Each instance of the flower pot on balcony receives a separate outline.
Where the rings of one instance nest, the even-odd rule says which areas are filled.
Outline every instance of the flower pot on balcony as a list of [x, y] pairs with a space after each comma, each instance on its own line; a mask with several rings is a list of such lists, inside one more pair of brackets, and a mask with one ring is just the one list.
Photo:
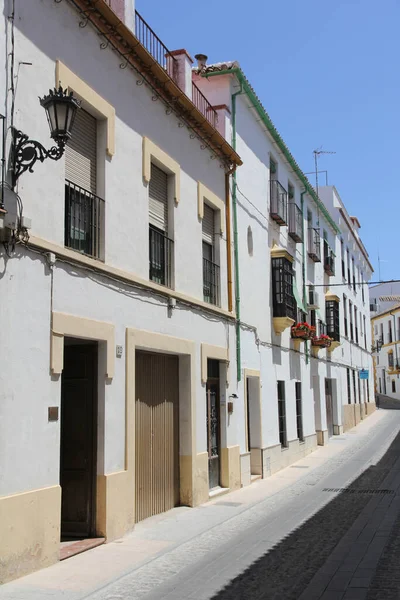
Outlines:
[[328, 336], [321, 335], [323, 336], [316, 337], [312, 339], [312, 346], [317, 348], [327, 348], [331, 345], [332, 341]]
[[293, 326], [291, 330], [291, 335], [293, 339], [301, 340], [305, 341], [314, 338], [316, 331], [316, 327], [312, 326], [305, 322], [306, 323], [299, 323]]

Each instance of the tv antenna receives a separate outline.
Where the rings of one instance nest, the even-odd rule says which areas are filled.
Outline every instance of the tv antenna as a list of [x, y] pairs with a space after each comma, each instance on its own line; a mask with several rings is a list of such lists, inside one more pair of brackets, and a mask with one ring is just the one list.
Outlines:
[[[318, 160], [321, 154], [336, 154], [336, 152], [334, 151], [329, 151], [323, 150], [322, 145], [320, 148], [313, 150], [315, 166], [316, 188], [316, 192], [318, 199], [319, 197], [319, 191], [318, 172]], [[319, 208], [318, 210], [318, 227], [319, 225]]]

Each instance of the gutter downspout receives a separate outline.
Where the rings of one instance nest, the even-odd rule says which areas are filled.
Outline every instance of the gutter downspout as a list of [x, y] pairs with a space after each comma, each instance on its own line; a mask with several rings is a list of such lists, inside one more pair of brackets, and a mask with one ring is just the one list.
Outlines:
[[[306, 188], [300, 195], [300, 199], [302, 219], [302, 271], [303, 293], [303, 306], [306, 307], [308, 303], [307, 293], [306, 288], [306, 278], [305, 255], [305, 238], [304, 215], [304, 196], [307, 192]], [[305, 347], [306, 365], [309, 361], [309, 354], [308, 341], [305, 341]]]
[[[241, 342], [240, 319], [240, 291], [239, 268], [238, 245], [237, 205], [237, 188], [236, 169], [233, 174], [233, 187], [232, 196], [233, 218], [234, 250], [235, 272], [235, 291], [236, 331], [236, 351], [237, 373], [237, 381], [241, 382]], [[236, 151], [236, 96], [242, 93], [243, 89], [242, 83], [240, 80], [240, 89], [231, 95], [232, 111], [232, 148]]]
[[226, 223], [227, 265], [227, 282], [228, 304], [228, 309], [231, 313], [233, 309], [232, 285], [233, 283], [232, 274], [231, 247], [231, 222], [230, 199], [230, 190], [229, 179], [231, 175], [235, 173], [236, 169], [236, 164], [232, 169], [225, 173], [225, 211]]

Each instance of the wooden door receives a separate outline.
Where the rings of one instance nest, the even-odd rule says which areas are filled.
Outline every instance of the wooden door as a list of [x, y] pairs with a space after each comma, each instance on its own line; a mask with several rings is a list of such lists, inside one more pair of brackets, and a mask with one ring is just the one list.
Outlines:
[[220, 456], [221, 452], [220, 437], [220, 413], [219, 390], [219, 380], [213, 381], [208, 379], [206, 387], [207, 399], [207, 430], [208, 438], [207, 442], [208, 452], [209, 478], [209, 488], [212, 489], [220, 485]]
[[61, 398], [61, 432], [60, 455], [60, 483], [62, 490], [61, 521], [62, 537], [77, 536], [88, 537], [94, 534], [94, 503], [96, 464], [95, 457], [96, 453], [97, 379], [97, 345], [93, 344], [87, 345], [66, 345], [64, 349], [64, 367], [62, 375]]
[[325, 388], [326, 410], [327, 428], [329, 437], [333, 436], [333, 411], [332, 388], [332, 379], [325, 379]]
[[135, 504], [135, 521], [137, 522], [153, 515], [164, 512], [179, 504], [180, 495], [179, 476], [179, 360], [177, 356], [137, 352], [136, 356], [135, 465], [136, 469]]

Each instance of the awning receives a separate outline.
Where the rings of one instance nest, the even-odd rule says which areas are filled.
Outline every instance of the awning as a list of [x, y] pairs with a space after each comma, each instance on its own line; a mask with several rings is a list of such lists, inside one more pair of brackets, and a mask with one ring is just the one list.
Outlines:
[[295, 298], [297, 305], [298, 308], [304, 312], [307, 313], [307, 307], [305, 307], [302, 300], [296, 285], [296, 280], [297, 279], [293, 278], [293, 294]]

